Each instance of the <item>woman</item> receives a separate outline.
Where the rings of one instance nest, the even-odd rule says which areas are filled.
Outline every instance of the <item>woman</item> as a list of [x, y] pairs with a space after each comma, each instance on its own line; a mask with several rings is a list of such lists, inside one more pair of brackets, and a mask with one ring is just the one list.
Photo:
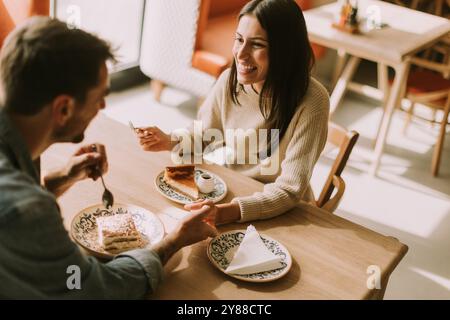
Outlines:
[[[202, 122], [203, 129], [217, 129], [223, 132], [231, 129], [258, 130], [265, 129], [272, 133], [267, 140], [271, 143], [260, 143], [258, 150], [258, 163], [232, 164], [227, 165], [232, 169], [265, 183], [264, 190], [249, 196], [235, 198], [229, 203], [214, 205], [210, 200], [184, 206], [188, 210], [195, 210], [205, 205], [209, 206], [217, 225], [237, 221], [242, 222], [273, 217], [283, 213], [295, 206], [300, 200], [309, 201], [314, 200], [309, 181], [315, 164], [326, 143], [329, 107], [329, 99], [326, 89], [310, 76], [314, 60], [307, 34], [304, 18], [300, 8], [293, 0], [252, 0], [240, 11], [233, 49], [234, 60], [231, 67], [220, 76], [211, 92], [201, 107], [198, 117]], [[139, 130], [138, 134], [143, 149], [149, 151], [171, 150], [176, 142], [171, 142], [171, 137], [155, 127]], [[276, 163], [276, 170], [268, 173], [262, 169]], [[225, 145], [236, 145], [232, 140], [225, 138]]]

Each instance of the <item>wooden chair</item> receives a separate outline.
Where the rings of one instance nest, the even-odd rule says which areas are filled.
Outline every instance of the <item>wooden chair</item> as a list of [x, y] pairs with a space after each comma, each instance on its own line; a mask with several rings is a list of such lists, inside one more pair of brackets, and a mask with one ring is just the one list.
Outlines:
[[[404, 131], [405, 133], [413, 116], [433, 123], [440, 123], [440, 128], [436, 144], [433, 152], [431, 169], [433, 176], [438, 176], [441, 157], [448, 120], [450, 105], [450, 42], [443, 41], [432, 48], [438, 55], [427, 53], [426, 58], [420, 57], [415, 57], [410, 61], [413, 67], [410, 72], [407, 81], [405, 93], [406, 97], [411, 103], [406, 116]], [[414, 113], [416, 104], [420, 104], [431, 109], [432, 113], [432, 118], [426, 118]], [[442, 112], [442, 119], [438, 122], [436, 119], [437, 112]]]
[[[335, 210], [339, 204], [345, 190], [345, 183], [341, 176], [353, 148], [359, 137], [359, 133], [355, 131], [348, 131], [342, 127], [334, 123], [330, 122], [328, 128], [327, 149], [334, 148], [338, 148], [339, 150], [323, 188], [318, 199], [315, 204], [319, 207], [331, 212]], [[333, 192], [336, 187], [336, 194], [332, 197]]]

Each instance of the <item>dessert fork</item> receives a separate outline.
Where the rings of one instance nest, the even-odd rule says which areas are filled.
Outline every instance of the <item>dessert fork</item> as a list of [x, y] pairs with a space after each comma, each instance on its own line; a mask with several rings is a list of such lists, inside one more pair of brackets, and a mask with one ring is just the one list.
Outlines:
[[[112, 193], [108, 190], [106, 186], [103, 178], [102, 173], [99, 167], [95, 165], [94, 169], [100, 176], [102, 184], [103, 184], [104, 190], [102, 197], [102, 201], [105, 207], [108, 209], [113, 206], [114, 202], [114, 198]], [[91, 146], [92, 151], [96, 152], [97, 150], [96, 144]]]

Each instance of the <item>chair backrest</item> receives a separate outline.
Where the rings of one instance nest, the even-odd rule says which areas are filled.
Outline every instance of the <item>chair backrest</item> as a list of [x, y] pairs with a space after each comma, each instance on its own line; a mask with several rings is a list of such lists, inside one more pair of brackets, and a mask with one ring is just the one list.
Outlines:
[[201, 0], [147, 0], [146, 5], [141, 48], [140, 67], [143, 73], [153, 79], [157, 79], [166, 84], [185, 91], [192, 93], [197, 96], [206, 96], [214, 83], [215, 79], [214, 77], [192, 67], [192, 60], [193, 56], [199, 16]]
[[318, 200], [317, 201], [317, 206], [322, 207], [329, 201], [335, 187], [333, 181], [336, 177], [340, 177], [354, 146], [358, 139], [359, 135], [356, 131], [349, 131], [335, 123], [329, 122], [327, 140], [327, 144], [330, 144], [339, 149], [337, 156], [333, 164]]

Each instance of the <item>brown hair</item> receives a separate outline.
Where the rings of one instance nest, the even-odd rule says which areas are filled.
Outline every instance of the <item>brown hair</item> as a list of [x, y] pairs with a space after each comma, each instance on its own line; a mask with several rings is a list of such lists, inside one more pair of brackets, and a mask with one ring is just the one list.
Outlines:
[[83, 103], [89, 90], [98, 84], [101, 65], [108, 60], [115, 60], [110, 45], [106, 42], [93, 35], [79, 29], [71, 29], [64, 23], [58, 20], [47, 17], [33, 17], [21, 26], [15, 29], [6, 39], [0, 53], [0, 76], [3, 92], [3, 107], [8, 112], [25, 115], [34, 115], [59, 95], [66, 94], [74, 97], [77, 102]]

